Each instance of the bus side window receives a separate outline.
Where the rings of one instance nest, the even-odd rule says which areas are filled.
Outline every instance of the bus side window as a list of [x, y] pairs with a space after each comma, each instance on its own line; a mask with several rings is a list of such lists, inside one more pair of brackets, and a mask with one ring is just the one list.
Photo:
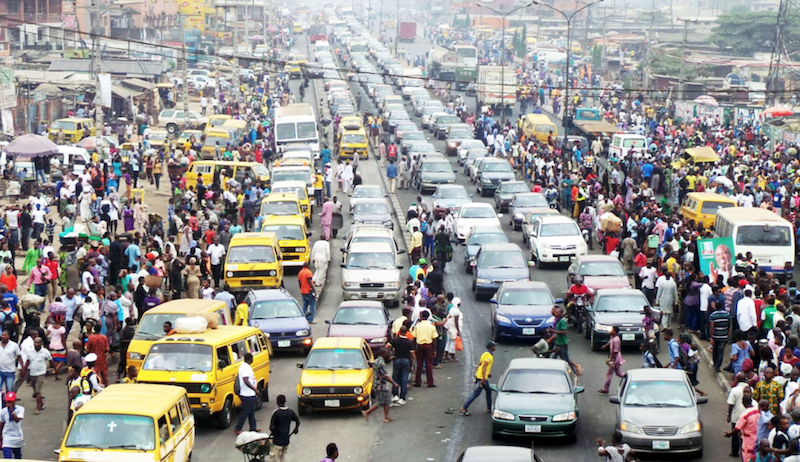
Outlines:
[[232, 364], [231, 361], [229, 352], [227, 346], [217, 348], [217, 361], [219, 369], [223, 369], [228, 366]]
[[260, 352], [261, 351], [261, 347], [259, 343], [258, 339], [256, 335], [254, 335], [247, 338], [248, 348], [249, 346], [249, 351], [254, 355]]
[[187, 402], [187, 398], [185, 397], [180, 400], [180, 409], [182, 421], [185, 421], [190, 417], [191, 413], [190, 408]]
[[230, 345], [233, 353], [234, 362], [237, 362], [244, 359], [244, 355], [247, 351], [245, 345], [245, 340], [240, 340]]
[[169, 425], [168, 427], [166, 416], [161, 416], [158, 421], [159, 435], [160, 443], [163, 445], [168, 440], [170, 436], [169, 431]]
[[181, 419], [179, 413], [178, 407], [177, 405], [170, 409], [169, 414], [171, 433], [175, 434], [180, 427], [181, 423]]

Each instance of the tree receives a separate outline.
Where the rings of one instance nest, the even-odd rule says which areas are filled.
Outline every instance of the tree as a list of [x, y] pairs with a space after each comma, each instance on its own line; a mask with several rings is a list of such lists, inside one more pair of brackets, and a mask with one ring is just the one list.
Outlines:
[[[743, 56], [749, 56], [757, 52], [771, 52], [777, 28], [777, 12], [748, 12], [746, 13], [730, 13], [719, 16], [717, 20], [718, 26], [713, 29], [710, 41], [722, 49], [734, 55]], [[789, 17], [785, 18], [786, 24], [784, 31], [784, 40], [787, 45], [800, 43], [800, 17], [797, 12], [789, 12]], [[788, 45], [788, 49], [794, 49]]]
[[[711, 74], [710, 69], [706, 66], [682, 62], [681, 50], [673, 49], [655, 49], [649, 54], [648, 63], [651, 74], [674, 76], [680, 75], [682, 66], [683, 68], [685, 80], [692, 80], [698, 77], [705, 77]], [[644, 70], [644, 64], [640, 63], [639, 68], [640, 72]]]
[[592, 49], [592, 67], [594, 72], [598, 72], [602, 66], [602, 49], [599, 44], [595, 44]]

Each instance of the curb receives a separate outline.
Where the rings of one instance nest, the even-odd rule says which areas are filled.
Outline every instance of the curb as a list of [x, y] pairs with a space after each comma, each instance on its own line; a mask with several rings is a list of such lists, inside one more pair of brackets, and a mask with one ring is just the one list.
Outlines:
[[[713, 359], [709, 353], [704, 343], [694, 334], [690, 334], [693, 342], [700, 346], [698, 352], [703, 361], [713, 370]], [[713, 373], [718, 384], [723, 391], [727, 394], [730, 392], [731, 388], [729, 382], [722, 372], [717, 373]]]
[[[392, 207], [392, 211], [396, 219], [406, 252], [407, 253], [411, 250], [411, 237], [406, 228], [405, 227], [405, 212], [396, 194], [390, 194], [389, 191], [388, 180], [386, 175], [384, 159], [382, 158], [376, 162], [379, 172], [379, 176], [383, 185], [384, 189], [389, 197], [389, 201]], [[373, 146], [372, 151], [373, 158], [375, 155]]]

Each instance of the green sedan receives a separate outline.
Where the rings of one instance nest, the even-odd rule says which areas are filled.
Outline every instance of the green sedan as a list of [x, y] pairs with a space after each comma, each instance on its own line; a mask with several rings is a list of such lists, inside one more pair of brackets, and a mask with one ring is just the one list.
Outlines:
[[492, 436], [496, 438], [502, 436], [542, 436], [574, 438], [579, 414], [577, 394], [584, 392], [584, 387], [577, 385], [577, 378], [568, 364], [560, 359], [520, 358], [511, 361], [495, 388], [497, 392], [493, 407], [492, 418]]

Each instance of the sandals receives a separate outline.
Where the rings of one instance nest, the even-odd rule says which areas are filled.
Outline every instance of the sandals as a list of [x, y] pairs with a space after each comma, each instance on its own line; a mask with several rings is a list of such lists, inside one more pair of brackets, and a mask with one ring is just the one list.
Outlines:
[[460, 416], [471, 416], [471, 415], [468, 411], [464, 410], [460, 410], [459, 413]]

